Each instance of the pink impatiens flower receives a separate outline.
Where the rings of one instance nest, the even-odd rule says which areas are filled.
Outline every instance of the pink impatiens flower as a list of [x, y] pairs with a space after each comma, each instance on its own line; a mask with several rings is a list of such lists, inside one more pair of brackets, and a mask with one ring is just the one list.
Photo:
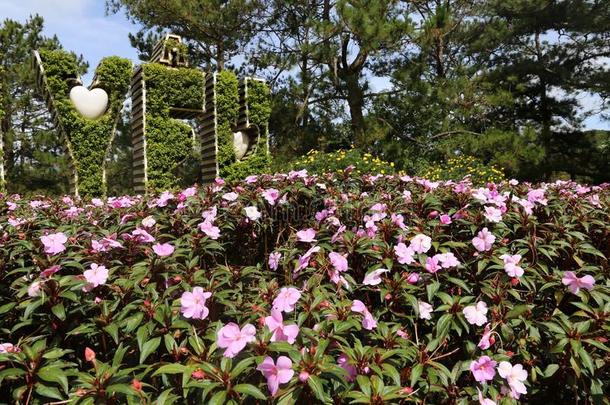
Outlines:
[[257, 368], [258, 372], [260, 370], [267, 380], [268, 389], [273, 397], [277, 393], [280, 384], [289, 382], [292, 378], [294, 374], [292, 367], [292, 360], [285, 356], [279, 356], [276, 364], [271, 357], [267, 356]]
[[268, 262], [269, 268], [276, 271], [279, 265], [279, 261], [281, 260], [282, 254], [278, 252], [272, 252], [269, 257]]
[[430, 320], [431, 318], [431, 313], [433, 312], [433, 308], [431, 304], [422, 301], [418, 301], [418, 305], [419, 317], [421, 319], [426, 319]]
[[484, 325], [487, 321], [486, 313], [488, 312], [487, 304], [483, 301], [479, 301], [474, 305], [468, 306], [463, 309], [463, 313], [470, 324], [475, 324], [478, 326]]
[[404, 243], [400, 242], [394, 248], [394, 252], [398, 258], [398, 262], [402, 264], [412, 264], [414, 261], [414, 257], [415, 251], [411, 247], [407, 247]]
[[387, 269], [381, 268], [368, 273], [364, 278], [362, 284], [367, 285], [377, 285], [381, 283], [382, 282], [381, 275], [382, 274], [390, 271]]
[[377, 323], [373, 316], [368, 310], [363, 302], [359, 300], [353, 300], [352, 303], [351, 311], [363, 314], [364, 316], [362, 323], [363, 328], [369, 330], [376, 329]]
[[40, 239], [43, 244], [45, 249], [45, 253], [53, 255], [63, 252], [67, 248], [63, 245], [68, 241], [67, 237], [64, 233], [58, 232], [60, 233], [55, 233], [42, 236]]
[[223, 354], [224, 357], [232, 358], [238, 354], [242, 350], [243, 350], [248, 343], [255, 341], [256, 328], [250, 324], [246, 324], [241, 330], [238, 324], [231, 322], [220, 329], [217, 334], [217, 345], [221, 348], [227, 348]]
[[414, 252], [419, 253], [426, 253], [431, 247], [431, 243], [432, 241], [430, 237], [423, 234], [418, 234], [411, 239], [410, 243], [410, 247]]
[[192, 292], [184, 292], [181, 297], [181, 312], [186, 318], [201, 319], [205, 319], [209, 313], [209, 309], [205, 305], [207, 299], [211, 297], [211, 292], [204, 292], [203, 287], [194, 287]]
[[528, 374], [521, 364], [512, 365], [506, 361], [502, 361], [498, 367], [498, 372], [501, 377], [507, 380], [507, 384], [508, 383], [511, 390], [511, 396], [517, 400], [521, 394], [527, 394], [527, 389], [523, 382], [527, 380]]
[[490, 399], [486, 398], [483, 397], [483, 395], [479, 389], [478, 387], [477, 389], [478, 395], [479, 405], [497, 405], [496, 402]]
[[329, 258], [334, 268], [337, 272], [344, 272], [348, 270], [348, 262], [345, 256], [335, 252], [331, 252], [330, 254], [329, 252]]
[[477, 346], [481, 349], [484, 350], [488, 349], [493, 343], [491, 340], [491, 331], [490, 326], [491, 325], [487, 324], [484, 329], [484, 332]]
[[163, 243], [163, 244], [158, 243], [154, 245], [153, 244], [152, 248], [155, 253], [159, 256], [163, 257], [172, 255], [175, 249], [171, 244], [167, 243]]
[[273, 302], [273, 309], [276, 309], [282, 312], [290, 313], [294, 310], [296, 302], [300, 299], [301, 295], [300, 291], [298, 289], [290, 287], [282, 287], [278, 295]]
[[270, 340], [272, 342], [276, 342], [285, 341], [289, 343], [289, 344], [293, 344], [299, 332], [299, 328], [298, 325], [284, 325], [281, 311], [272, 308], [271, 312], [271, 316], [265, 317], [265, 324], [270, 330], [273, 333]]
[[498, 208], [490, 206], [486, 206], [484, 215], [487, 220], [491, 222], [497, 223], [501, 221], [502, 219], [502, 211]]
[[316, 236], [316, 232], [313, 228], [309, 228], [304, 230], [299, 231], [296, 233], [297, 239], [298, 241], [307, 243], [316, 241], [315, 236]]
[[103, 284], [105, 284], [108, 278], [109, 273], [105, 266], [101, 266], [97, 264], [93, 263], [90, 265], [90, 269], [84, 272], [84, 276], [88, 284], [85, 289], [91, 289]]
[[476, 237], [472, 239], [472, 243], [477, 250], [481, 252], [485, 251], [490, 250], [492, 246], [495, 241], [495, 236], [485, 227], [478, 233]]
[[245, 208], [246, 215], [251, 221], [255, 221], [259, 219], [262, 215], [256, 206], [249, 206]]
[[42, 283], [41, 281], [34, 281], [28, 288], [27, 290], [28, 296], [33, 297], [31, 298], [36, 297], [41, 295], [41, 291]]
[[262, 195], [265, 199], [270, 205], [275, 205], [276, 202], [279, 197], [279, 192], [278, 190], [273, 188], [269, 188], [262, 193]]
[[208, 220], [205, 220], [205, 221], [199, 224], [199, 229], [211, 239], [215, 240], [219, 238], [220, 234], [220, 229], [217, 227], [213, 225], [212, 221]]
[[505, 254], [499, 257], [504, 261], [504, 269], [507, 274], [511, 277], [515, 277], [517, 278], [523, 276], [524, 271], [518, 264], [522, 257], [520, 254], [512, 255]]
[[440, 271], [441, 267], [439, 263], [439, 260], [438, 255], [434, 255], [436, 256], [426, 258], [425, 267], [425, 269], [429, 272], [435, 274], [439, 269]]
[[433, 256], [437, 258], [442, 268], [450, 268], [459, 266], [460, 264], [459, 260], [457, 259], [453, 253], [449, 252], [445, 253], [439, 254]]
[[472, 361], [470, 365], [470, 369], [476, 381], [484, 383], [485, 382], [493, 379], [496, 373], [495, 369], [497, 362], [493, 360], [488, 356], [481, 356], [478, 360]]
[[452, 221], [451, 216], [450, 216], [446, 214], [442, 214], [440, 217], [440, 220], [441, 224], [447, 225], [452, 223]]
[[576, 294], [582, 289], [591, 290], [595, 284], [595, 280], [591, 275], [586, 275], [580, 278], [576, 276], [574, 272], [570, 271], [566, 271], [562, 279], [562, 283], [567, 286], [571, 293]]
[[353, 381], [356, 378], [357, 374], [357, 370], [355, 366], [351, 364], [348, 358], [345, 354], [341, 354], [338, 358], [337, 361], [338, 365], [346, 371], [347, 375], [346, 380], [349, 382]]

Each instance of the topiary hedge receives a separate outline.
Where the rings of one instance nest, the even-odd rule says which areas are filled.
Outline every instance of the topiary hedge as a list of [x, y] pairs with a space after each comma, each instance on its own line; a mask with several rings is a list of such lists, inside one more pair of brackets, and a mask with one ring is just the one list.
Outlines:
[[143, 198], [125, 197], [74, 203], [71, 199], [27, 201], [16, 196], [0, 196], [0, 222], [6, 225], [0, 235], [0, 399], [13, 403], [43, 403], [69, 401], [76, 404], [197, 403], [215, 404], [260, 403], [315, 403], [516, 404], [560, 404], [575, 403], [608, 404], [607, 389], [610, 384], [610, 184], [594, 187], [565, 182], [535, 185], [504, 182], [477, 189], [468, 182], [437, 182], [404, 176], [311, 176], [302, 171], [283, 175], [262, 175], [231, 187], [220, 181], [209, 187]]
[[69, 97], [70, 88], [75, 84], [74, 79], [78, 78], [78, 62], [74, 54], [61, 50], [41, 50], [40, 55], [46, 78], [48, 88], [42, 90], [50, 93], [54, 100], [53, 108], [57, 111], [64, 134], [71, 161], [75, 171], [74, 175], [75, 191], [80, 196], [98, 196], [105, 195], [106, 189], [105, 166], [105, 159], [111, 145], [116, 122], [123, 105], [124, 97], [128, 89], [132, 71], [132, 65], [129, 60], [118, 57], [109, 57], [102, 59], [96, 70], [97, 86], [104, 89], [108, 93], [109, 99], [108, 110], [103, 116], [95, 120], [90, 120], [81, 116], [72, 104]]
[[220, 176], [228, 181], [236, 181], [241, 180], [250, 175], [261, 174], [269, 170], [270, 162], [270, 157], [268, 145], [268, 123], [271, 111], [270, 90], [265, 82], [246, 78], [248, 87], [247, 98], [241, 101], [247, 103], [249, 119], [251, 129], [250, 134], [256, 138], [256, 144], [251, 146], [253, 152], [249, 153], [245, 159], [236, 160], [233, 142], [233, 134], [238, 118], [240, 105], [239, 92], [239, 82], [234, 72], [224, 71], [218, 74], [216, 89], [218, 121], [217, 127], [218, 147], [218, 161]]
[[173, 117], [172, 109], [176, 108], [197, 111], [202, 111], [204, 104], [205, 78], [204, 73], [197, 69], [187, 68], [169, 68], [159, 63], [151, 63], [142, 65], [142, 72], [146, 87], [146, 121], [145, 128], [147, 164], [147, 188], [152, 191], [165, 189], [181, 185], [179, 169], [194, 153], [193, 142], [193, 130], [190, 125]]

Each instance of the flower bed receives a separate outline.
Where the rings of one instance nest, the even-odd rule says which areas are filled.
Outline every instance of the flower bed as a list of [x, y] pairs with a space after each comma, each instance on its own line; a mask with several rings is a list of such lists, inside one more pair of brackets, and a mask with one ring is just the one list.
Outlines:
[[72, 399], [77, 403], [247, 403], [274, 401], [278, 403], [483, 403], [609, 403], [604, 391], [610, 384], [610, 360], [607, 339], [610, 334], [610, 186], [590, 187], [564, 182], [539, 185], [507, 183], [475, 189], [466, 182], [436, 183], [410, 177], [330, 175], [324, 179], [293, 171], [287, 175], [252, 177], [232, 188], [221, 181], [200, 191], [194, 188], [149, 198], [125, 197], [79, 203], [69, 199], [24, 201], [13, 195], [0, 200], [0, 398], [33, 404]]

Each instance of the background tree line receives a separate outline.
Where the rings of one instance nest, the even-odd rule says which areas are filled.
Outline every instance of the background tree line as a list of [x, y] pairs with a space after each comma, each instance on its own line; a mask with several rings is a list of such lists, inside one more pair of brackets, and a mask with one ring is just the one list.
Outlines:
[[[274, 108], [270, 126], [275, 165], [279, 169], [311, 149], [330, 151], [352, 145], [392, 162], [409, 173], [419, 173], [429, 166], [459, 153], [476, 156], [485, 163], [503, 166], [510, 176], [531, 180], [547, 180], [561, 177], [593, 182], [610, 181], [610, 132], [584, 130], [583, 121], [597, 111], [583, 110], [579, 100], [590, 94], [598, 97], [603, 118], [610, 119], [610, 2], [600, 0], [168, 0], [107, 0], [108, 13], [122, 13], [143, 28], [129, 36], [143, 61], [149, 57], [152, 47], [164, 32], [171, 31], [187, 39], [194, 63], [209, 71], [232, 69], [266, 78], [273, 88]], [[27, 56], [33, 46], [61, 46], [56, 38], [41, 37], [42, 20], [37, 17], [23, 24], [6, 20], [0, 28], [2, 132], [5, 136], [6, 176], [34, 188], [50, 188], [54, 176], [61, 177], [63, 161], [59, 146], [29, 79]], [[120, 174], [129, 170], [129, 137], [124, 130], [117, 139], [117, 147], [110, 170]], [[114, 192], [127, 192], [129, 183], [116, 183]]]

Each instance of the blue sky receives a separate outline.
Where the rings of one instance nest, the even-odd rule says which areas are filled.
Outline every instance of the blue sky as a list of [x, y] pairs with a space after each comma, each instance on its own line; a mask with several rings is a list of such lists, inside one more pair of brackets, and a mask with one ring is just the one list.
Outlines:
[[[137, 62], [137, 52], [129, 45], [128, 33], [136, 31], [137, 27], [127, 20], [123, 14], [105, 16], [105, 0], [0, 0], [0, 19], [11, 18], [23, 22], [29, 15], [37, 13], [45, 18], [45, 34], [50, 35], [57, 34], [61, 42], [66, 48], [84, 56], [90, 64], [90, 73], [83, 78], [86, 84], [91, 80], [92, 72], [103, 57], [115, 55], [125, 57]], [[586, 94], [582, 94], [578, 97], [585, 110], [599, 111], [601, 105], [599, 98]], [[603, 122], [599, 113], [585, 120], [586, 127], [590, 129], [610, 129], [610, 122]], [[376, 91], [388, 86], [387, 80], [375, 78], [372, 84]]]

